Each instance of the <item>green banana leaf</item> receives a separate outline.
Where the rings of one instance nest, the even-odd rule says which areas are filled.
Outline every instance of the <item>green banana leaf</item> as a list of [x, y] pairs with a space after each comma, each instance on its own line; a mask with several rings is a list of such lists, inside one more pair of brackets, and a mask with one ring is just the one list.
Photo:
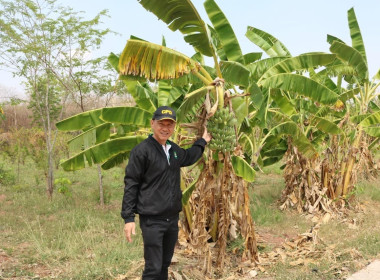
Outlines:
[[299, 128], [295, 122], [291, 121], [286, 121], [274, 127], [268, 132], [267, 137], [271, 135], [277, 136], [277, 137], [281, 136], [286, 135], [290, 136], [292, 139], [294, 144], [302, 154], [306, 157], [311, 157], [317, 154], [316, 150], [307, 138]]
[[195, 189], [197, 180], [194, 180], [182, 193], [182, 205], [187, 205], [188, 202], [190, 198], [192, 193]]
[[373, 79], [376, 80], [380, 80], [380, 68], [374, 76]]
[[195, 50], [207, 56], [212, 56], [214, 53], [208, 36], [205, 24], [190, 0], [140, 0], [139, 3], [147, 10], [153, 13], [161, 20], [167, 24], [169, 28], [173, 31], [179, 30], [184, 36], [185, 41], [194, 47]]
[[105, 123], [90, 129], [73, 138], [68, 141], [68, 144], [70, 152], [77, 152], [81, 150], [87, 149], [87, 148], [96, 144], [98, 144], [105, 141], [110, 138], [110, 132], [111, 124], [109, 123]]
[[150, 120], [153, 118], [151, 113], [136, 107], [112, 107], [110, 108], [103, 108], [101, 117], [104, 121], [108, 122], [121, 124], [128, 125], [128, 124], [133, 125], [145, 127], [150, 127]]
[[287, 49], [278, 39], [262, 30], [252, 27], [248, 26], [246, 34], [245, 34], [248, 39], [259, 47], [271, 57], [280, 56], [291, 56], [290, 52]]
[[310, 68], [315, 68], [321, 66], [327, 65], [331, 63], [335, 60], [336, 56], [334, 54], [318, 53], [307, 53], [294, 57], [288, 58], [274, 65], [273, 67], [269, 68], [261, 78], [261, 80], [277, 74], [282, 73], [291, 73], [298, 70], [307, 70]]
[[126, 45], [120, 57], [119, 64], [119, 68], [120, 74], [125, 75], [141, 76], [151, 80], [171, 79], [175, 79], [191, 72], [189, 71], [197, 72], [201, 67], [199, 63], [181, 53], [163, 46], [144, 41], [134, 40], [128, 40]]
[[253, 182], [255, 179], [256, 172], [255, 171], [242, 157], [236, 156], [231, 156], [231, 161], [233, 168], [234, 172], [237, 176], [242, 177], [245, 181], [249, 182]]
[[377, 112], [372, 114], [371, 114], [361, 121], [359, 125], [361, 125], [362, 126], [364, 131], [369, 135], [375, 137], [380, 137], [380, 111]]
[[184, 96], [186, 92], [181, 88], [177, 87], [173, 87], [168, 81], [160, 81], [158, 84], [158, 98], [157, 96], [158, 102], [158, 107], [161, 106], [171, 106], [176, 100], [182, 96]]
[[364, 58], [366, 65], [367, 63], [367, 59], [365, 50], [364, 43], [360, 30], [359, 26], [354, 9], [355, 8], [352, 8], [347, 11], [348, 16], [348, 20], [350, 32], [350, 36], [352, 41], [352, 47], [358, 51], [362, 56]]
[[251, 75], [251, 80], [256, 81], [258, 81], [266, 71], [278, 63], [288, 58], [289, 57], [275, 57], [271, 58], [268, 58], [257, 61], [247, 65], [246, 68], [250, 71]]
[[248, 114], [248, 110], [249, 100], [247, 97], [235, 97], [231, 99], [231, 101], [232, 105], [235, 116], [237, 119], [237, 127], [241, 127], [240, 126], [244, 119]]
[[324, 104], [334, 104], [337, 100], [339, 96], [337, 94], [326, 87], [307, 77], [295, 74], [278, 74], [261, 81], [261, 86], [268, 88], [279, 88], [287, 91], [296, 93], [300, 95], [303, 95], [319, 103]]
[[79, 153], [65, 161], [61, 165], [65, 171], [72, 171], [81, 169], [85, 167], [85, 159], [91, 167], [92, 163], [100, 164], [116, 156], [121, 153], [129, 152], [135, 146], [146, 138], [145, 136], [126, 136], [128, 137], [123, 137], [112, 140], [107, 141], [91, 147]]
[[245, 65], [252, 63], [261, 59], [262, 55], [262, 53], [260, 52], [251, 52], [253, 53], [248, 53], [244, 55], [244, 61]]
[[210, 86], [206, 87], [202, 87], [186, 95], [184, 100], [183, 102], [177, 111], [177, 121], [180, 122], [184, 122], [186, 116], [189, 112], [193, 112], [200, 104], [203, 104], [203, 98], [207, 93], [209, 91], [213, 90], [214, 88], [213, 86]]
[[245, 66], [238, 62], [230, 61], [221, 61], [220, 63], [220, 67], [222, 74], [222, 75], [225, 80], [226, 81], [235, 85], [243, 86], [244, 87], [248, 87], [249, 83], [249, 77], [250, 73], [248, 69]]
[[360, 92], [360, 88], [356, 88], [345, 92], [340, 95], [339, 96], [339, 100], [340, 100], [344, 103], [349, 100], [353, 98], [354, 98], [354, 96]]
[[259, 110], [265, 97], [264, 96], [263, 92], [261, 90], [257, 85], [256, 83], [251, 83], [249, 87], [248, 86], [248, 91], [250, 94], [252, 105], [255, 109]]
[[364, 79], [368, 80], [368, 69], [366, 61], [359, 51], [349, 46], [339, 42], [336, 41], [331, 45], [330, 50], [331, 52], [336, 54], [338, 58], [354, 68], [356, 70], [356, 74], [360, 79]]
[[103, 109], [95, 109], [97, 110], [93, 110], [81, 113], [78, 114], [58, 122], [56, 124], [57, 129], [63, 131], [72, 131], [88, 129], [92, 127], [95, 127], [99, 125], [104, 123], [104, 121], [100, 118], [102, 110]]
[[319, 129], [321, 131], [328, 134], [337, 135], [343, 134], [343, 131], [334, 123], [324, 118], [314, 116], [311, 123], [313, 125]]
[[244, 64], [244, 59], [239, 43], [231, 26], [224, 14], [214, 0], [207, 0], [204, 2], [204, 6], [209, 18], [212, 23], [220, 41], [223, 47], [224, 52], [229, 62], [230, 61], [240, 62], [238, 63]]
[[330, 45], [335, 41], [337, 41], [345, 44], [346, 43], [342, 40], [334, 36], [328, 34], [327, 37], [327, 41]]
[[115, 155], [117, 156], [112, 157], [102, 164], [101, 167], [104, 170], [108, 170], [123, 163], [129, 156], [129, 152], [124, 152], [126, 153], [122, 153]]
[[270, 95], [282, 112], [288, 116], [291, 116], [297, 113], [294, 106], [291, 102], [286, 95], [283, 94], [280, 90], [272, 89], [270, 91]]
[[[365, 119], [371, 115], [368, 112], [367, 114], [357, 115], [350, 117], [350, 121], [354, 123], [359, 124]], [[367, 125], [368, 126], [371, 124]]]
[[337, 93], [339, 93], [339, 89], [332, 79], [329, 77], [327, 68], [322, 70], [317, 73], [313, 70], [309, 70], [309, 74], [310, 78], [321, 84], [325, 86], [331, 90]]

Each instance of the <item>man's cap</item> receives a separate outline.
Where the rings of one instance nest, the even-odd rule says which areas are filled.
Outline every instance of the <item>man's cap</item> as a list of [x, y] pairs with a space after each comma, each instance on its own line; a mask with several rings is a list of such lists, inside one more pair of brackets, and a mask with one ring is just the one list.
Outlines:
[[152, 120], [162, 120], [167, 119], [171, 120], [176, 121], [176, 114], [174, 110], [171, 107], [167, 106], [161, 106], [160, 108], [159, 106], [153, 114]]

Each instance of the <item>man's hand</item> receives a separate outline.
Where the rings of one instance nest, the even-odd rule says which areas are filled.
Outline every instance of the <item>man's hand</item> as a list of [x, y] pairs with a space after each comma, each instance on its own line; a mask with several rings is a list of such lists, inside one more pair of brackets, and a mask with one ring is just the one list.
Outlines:
[[202, 138], [208, 143], [212, 138], [211, 134], [209, 132], [208, 134], [207, 128], [208, 127], [204, 126], [204, 132]]
[[130, 244], [132, 241], [131, 234], [134, 235], [135, 235], [135, 222], [128, 222], [130, 223], [126, 223], [124, 227], [124, 232], [127, 240]]

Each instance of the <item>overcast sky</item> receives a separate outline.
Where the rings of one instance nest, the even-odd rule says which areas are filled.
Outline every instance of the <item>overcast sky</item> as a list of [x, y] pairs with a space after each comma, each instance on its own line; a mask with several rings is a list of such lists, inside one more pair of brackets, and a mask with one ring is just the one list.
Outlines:
[[[326, 41], [327, 34], [335, 36], [351, 45], [347, 17], [347, 10], [354, 7], [364, 41], [368, 59], [370, 76], [372, 77], [380, 68], [380, 26], [379, 22], [380, 0], [320, 0], [316, 1], [300, 0], [267, 0], [263, 1], [245, 0], [215, 0], [225, 14], [235, 32], [244, 53], [261, 51], [244, 36], [248, 26], [256, 27], [265, 31], [277, 38], [286, 46], [293, 56], [307, 52], [316, 51], [329, 52], [329, 45]], [[105, 19], [103, 27], [107, 27], [121, 35], [107, 37], [101, 49], [92, 55], [107, 55], [111, 52], [120, 53], [130, 35], [134, 35], [151, 42], [160, 44], [163, 36], [165, 36], [167, 46], [190, 56], [194, 53], [192, 48], [184, 41], [181, 32], [173, 32], [167, 28], [166, 24], [158, 20], [155, 15], [147, 11], [135, 0], [57, 0], [62, 5], [71, 7], [77, 11], [84, 11], [83, 16], [88, 18], [93, 17], [101, 10], [108, 9], [110, 17]], [[21, 93], [23, 90], [20, 81], [7, 72], [0, 70], [0, 87], [10, 89]], [[210, 22], [204, 10], [203, 0], [192, 0], [195, 6], [205, 22]]]

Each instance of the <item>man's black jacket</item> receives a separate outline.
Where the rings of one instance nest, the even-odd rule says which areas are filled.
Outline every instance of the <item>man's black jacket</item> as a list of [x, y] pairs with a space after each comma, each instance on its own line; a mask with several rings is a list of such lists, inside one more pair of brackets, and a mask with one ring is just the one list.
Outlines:
[[166, 155], [161, 144], [156, 141], [151, 135], [132, 150], [126, 170], [124, 180], [125, 185], [124, 192], [121, 215], [125, 222], [134, 222], [135, 213], [142, 215], [169, 218], [175, 216], [182, 210], [182, 206], [181, 202], [182, 194], [180, 187], [180, 167], [188, 166], [193, 164], [202, 156], [206, 142], [203, 138], [196, 141], [191, 148], [185, 150], [181, 148], [173, 142], [169, 141], [171, 147], [169, 151], [170, 157], [170, 166]]

